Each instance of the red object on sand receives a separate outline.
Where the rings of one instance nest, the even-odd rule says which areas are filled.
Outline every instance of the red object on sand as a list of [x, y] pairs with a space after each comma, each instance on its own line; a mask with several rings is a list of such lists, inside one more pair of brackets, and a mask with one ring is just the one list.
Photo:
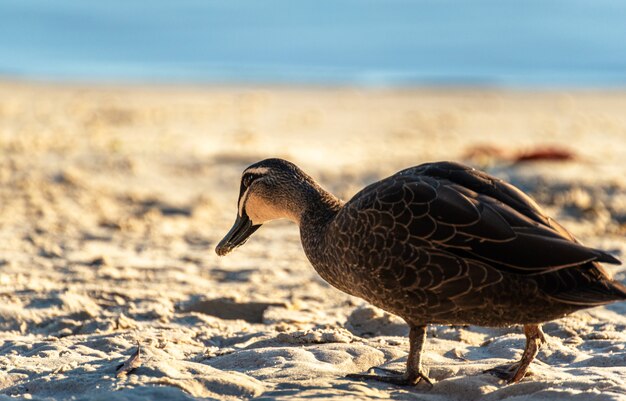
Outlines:
[[531, 161], [563, 161], [572, 160], [576, 159], [576, 155], [571, 151], [563, 148], [551, 147], [544, 148], [538, 148], [534, 150], [519, 153], [513, 158], [516, 163]]

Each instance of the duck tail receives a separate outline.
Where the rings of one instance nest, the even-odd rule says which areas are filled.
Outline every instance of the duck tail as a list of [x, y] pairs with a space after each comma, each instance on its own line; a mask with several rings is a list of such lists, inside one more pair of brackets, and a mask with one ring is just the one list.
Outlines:
[[[613, 298], [613, 301], [619, 301], [626, 300], [626, 285], [613, 279], [613, 272], [598, 263], [594, 263], [593, 268], [589, 270], [593, 279], [592, 281], [595, 285], [591, 287], [595, 287], [598, 292], [601, 292]], [[613, 264], [621, 264], [621, 261], [615, 258], [614, 259], [618, 262]]]
[[607, 270], [595, 262], [586, 269], [577, 271], [577, 278], [578, 284], [571, 287], [552, 296], [562, 302], [578, 305], [585, 305], [589, 307], [598, 306], [626, 300], [626, 285], [613, 279]]
[[612, 290], [618, 298], [617, 301], [626, 300], [626, 285], [620, 282], [615, 281], [611, 281], [609, 286], [610, 286]]
[[561, 302], [574, 305], [578, 305], [586, 307], [594, 307], [622, 301], [626, 301], [626, 286], [618, 282], [607, 282], [602, 285], [571, 291], [564, 291], [557, 294], [551, 294], [551, 297]]

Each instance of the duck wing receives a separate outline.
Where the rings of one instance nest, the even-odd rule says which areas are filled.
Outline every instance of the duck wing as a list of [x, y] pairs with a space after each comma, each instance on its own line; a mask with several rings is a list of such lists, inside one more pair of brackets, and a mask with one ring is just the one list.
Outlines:
[[544, 214], [533, 200], [511, 185], [487, 174], [457, 163], [441, 162], [422, 165], [402, 171], [367, 187], [352, 198], [345, 206], [346, 213], [359, 213], [359, 221], [367, 221], [366, 230], [372, 231], [381, 228], [396, 241], [435, 250], [464, 259], [476, 260], [489, 265], [500, 271], [528, 275], [541, 274], [592, 262], [621, 263], [616, 258], [603, 251], [586, 247], [576, 241], [567, 231]]

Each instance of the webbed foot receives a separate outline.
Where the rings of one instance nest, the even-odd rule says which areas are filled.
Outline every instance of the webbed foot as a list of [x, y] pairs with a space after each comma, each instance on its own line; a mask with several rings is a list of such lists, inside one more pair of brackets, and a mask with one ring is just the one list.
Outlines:
[[529, 366], [536, 356], [540, 346], [546, 342], [545, 336], [539, 325], [533, 324], [524, 325], [524, 331], [526, 338], [526, 344], [524, 352], [520, 361], [511, 365], [505, 365], [486, 370], [485, 373], [491, 373], [504, 380], [509, 384], [517, 383], [523, 379], [529, 372]]
[[516, 363], [497, 366], [486, 370], [482, 373], [489, 373], [510, 384], [516, 383], [522, 380], [526, 375], [528, 371], [527, 369], [522, 372], [520, 370], [520, 362]]

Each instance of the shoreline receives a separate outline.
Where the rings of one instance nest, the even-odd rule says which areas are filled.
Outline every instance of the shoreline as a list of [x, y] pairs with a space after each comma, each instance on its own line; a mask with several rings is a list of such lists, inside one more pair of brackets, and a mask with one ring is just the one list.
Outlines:
[[488, 93], [521, 94], [559, 94], [606, 95], [626, 93], [626, 86], [617, 85], [595, 86], [577, 85], [569, 86], [529, 85], [523, 86], [488, 84], [419, 84], [378, 85], [329, 83], [304, 83], [258, 82], [242, 83], [223, 81], [159, 81], [115, 80], [81, 79], [77, 80], [23, 77], [12, 77], [0, 75], [0, 86], [14, 86], [69, 89], [105, 89], [122, 90], [126, 89], [159, 90], [199, 90], [208, 91], [215, 90], [224, 91], [241, 90], [284, 91], [288, 92], [299, 91], [346, 91], [416, 93]]

